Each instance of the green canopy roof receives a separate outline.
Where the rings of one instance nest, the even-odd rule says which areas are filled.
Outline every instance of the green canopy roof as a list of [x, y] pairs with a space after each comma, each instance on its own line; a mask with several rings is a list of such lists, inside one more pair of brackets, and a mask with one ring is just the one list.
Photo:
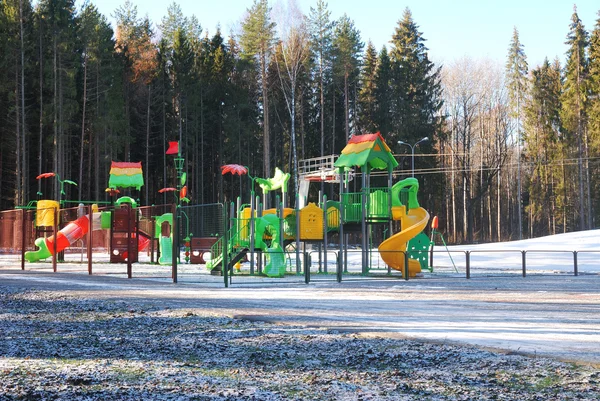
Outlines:
[[343, 150], [340, 156], [334, 164], [335, 168], [346, 167], [360, 167], [361, 169], [368, 165], [370, 169], [391, 170], [396, 167], [398, 163], [379, 132], [374, 134], [357, 135], [353, 136]]

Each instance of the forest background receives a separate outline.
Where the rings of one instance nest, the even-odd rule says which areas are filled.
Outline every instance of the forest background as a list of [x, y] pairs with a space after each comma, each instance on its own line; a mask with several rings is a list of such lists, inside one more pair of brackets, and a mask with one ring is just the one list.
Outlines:
[[[276, 166], [292, 174], [291, 188], [296, 188], [299, 160], [339, 153], [352, 135], [380, 132], [401, 163], [395, 171], [396, 181], [411, 175], [411, 149], [397, 141], [414, 144], [426, 136], [429, 140], [415, 147], [415, 175], [420, 181], [421, 204], [441, 220], [441, 228], [452, 243], [499, 241], [595, 228], [600, 211], [600, 95], [600, 12], [594, 26], [586, 30], [575, 7], [571, 16], [565, 15], [566, 57], [547, 60], [530, 69], [517, 28], [507, 40], [505, 63], [465, 56], [442, 65], [430, 60], [425, 37], [408, 8], [402, 12], [395, 27], [390, 27], [390, 43], [377, 49], [371, 41], [365, 42], [350, 15], [333, 20], [326, 1], [317, 0], [304, 15], [292, 1], [274, 10], [266, 0], [255, 0], [241, 17], [238, 31], [224, 35], [218, 26], [210, 36], [195, 16], [185, 16], [177, 3], [172, 3], [159, 23], [148, 20], [129, 0], [114, 11], [115, 29], [90, 1], [77, 8], [74, 0], [1, 0], [0, 11], [0, 210], [9, 209], [36, 199], [58, 199], [60, 189], [55, 180], [36, 180], [37, 175], [50, 171], [79, 185], [66, 185], [64, 198], [75, 200], [107, 200], [106, 188], [111, 161], [142, 161], [146, 186], [134, 194], [144, 204], [170, 203], [172, 196], [157, 191], [175, 184], [172, 156], [164, 155], [170, 141], [179, 141], [188, 177], [189, 196], [195, 204], [233, 201], [238, 195], [248, 199], [251, 181], [246, 177], [221, 176], [221, 165], [232, 163], [248, 166], [252, 176], [271, 177]], [[385, 176], [374, 176], [372, 186], [385, 186]], [[324, 192], [335, 199], [337, 188], [327, 184]]]

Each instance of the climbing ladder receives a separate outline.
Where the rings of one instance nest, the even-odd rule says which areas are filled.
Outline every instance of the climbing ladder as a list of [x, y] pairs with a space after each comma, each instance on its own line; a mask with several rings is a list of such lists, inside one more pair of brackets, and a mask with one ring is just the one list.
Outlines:
[[206, 266], [208, 270], [217, 272], [222, 271], [222, 267], [224, 252], [224, 243], [227, 238], [227, 252], [228, 267], [232, 266], [243, 258], [249, 250], [249, 235], [247, 231], [249, 227], [249, 219], [237, 219], [239, 224], [236, 224], [221, 237], [215, 243], [211, 248], [211, 260], [207, 262]]

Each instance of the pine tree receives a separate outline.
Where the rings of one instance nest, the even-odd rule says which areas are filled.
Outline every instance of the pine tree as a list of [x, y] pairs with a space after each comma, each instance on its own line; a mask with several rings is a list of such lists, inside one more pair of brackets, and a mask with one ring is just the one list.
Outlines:
[[[105, 179], [100, 182], [102, 175], [100, 170], [99, 149], [101, 137], [100, 133], [105, 127], [106, 104], [102, 100], [118, 77], [114, 72], [112, 60], [114, 51], [113, 31], [107, 19], [91, 4], [86, 4], [79, 15], [78, 21], [78, 34], [81, 44], [80, 92], [81, 96], [80, 105], [81, 117], [79, 155], [79, 173], [78, 186], [79, 200], [92, 198], [92, 188], [94, 188], [94, 199], [100, 199], [100, 186], [105, 186]], [[91, 174], [92, 170], [96, 170], [98, 174]]]
[[440, 77], [441, 68], [436, 66], [429, 59], [424, 39], [412, 17], [411, 11], [406, 8], [391, 40], [392, 46], [390, 51], [391, 75], [390, 88], [394, 102], [391, 106], [392, 131], [389, 141], [396, 140], [402, 140], [409, 143], [413, 143], [424, 137], [428, 137], [430, 142], [423, 147], [428, 148], [435, 142], [435, 136], [440, 132], [442, 120], [439, 113], [442, 105]]
[[[588, 81], [587, 85], [589, 89], [588, 122], [587, 128], [590, 148], [589, 153], [589, 157], [593, 160], [600, 155], [600, 10], [595, 25], [590, 37], [589, 48], [589, 68]], [[598, 218], [598, 211], [600, 211], [600, 175], [596, 169], [592, 168], [589, 172], [591, 176], [590, 180], [592, 184], [594, 218]]]
[[143, 160], [145, 178], [144, 195], [144, 202], [152, 203], [155, 195], [159, 188], [158, 183], [149, 179], [153, 175], [159, 175], [159, 166], [151, 156], [156, 153], [161, 154], [159, 143], [152, 135], [152, 127], [157, 124], [153, 108], [158, 109], [155, 99], [159, 99], [160, 87], [156, 82], [159, 74], [159, 67], [158, 50], [153, 41], [154, 33], [148, 18], [139, 18], [137, 14], [137, 8], [128, 1], [114, 13], [117, 20], [116, 49], [122, 63], [122, 83], [124, 102], [125, 130], [126, 134], [121, 137], [123, 153], [120, 157], [125, 160]]
[[332, 38], [333, 34], [334, 22], [330, 20], [331, 12], [327, 9], [328, 5], [324, 0], [317, 0], [317, 4], [316, 9], [311, 7], [308, 19], [308, 23], [311, 41], [311, 51], [318, 67], [319, 97], [320, 144], [320, 157], [324, 156], [325, 148], [325, 97], [324, 90], [326, 75], [331, 66]]
[[374, 132], [376, 131], [377, 81], [377, 52], [372, 42], [369, 40], [367, 47], [361, 75], [361, 88], [359, 94], [359, 119], [358, 124], [360, 132]]
[[[428, 57], [428, 48], [424, 45], [425, 40], [417, 25], [413, 19], [410, 10], [407, 8], [397, 26], [391, 42], [392, 46], [389, 53], [390, 59], [390, 115], [390, 131], [386, 137], [387, 143], [395, 143], [398, 139], [413, 144], [426, 137], [430, 140], [419, 144], [419, 150], [424, 153], [429, 153], [434, 147], [443, 129], [443, 119], [440, 111], [443, 104], [441, 84], [441, 67], [437, 67]], [[441, 182], [435, 182], [436, 177], [428, 176], [421, 176], [424, 188], [441, 188]], [[435, 166], [437, 161], [434, 157], [419, 160], [419, 168], [431, 168]]]
[[510, 102], [513, 114], [516, 118], [517, 168], [517, 207], [518, 231], [519, 239], [522, 239], [522, 199], [521, 160], [521, 110], [524, 103], [524, 96], [527, 90], [527, 79], [528, 67], [522, 43], [520, 43], [518, 31], [514, 26], [512, 40], [509, 49], [506, 66], [506, 76]]
[[560, 163], [560, 153], [558, 149], [560, 134], [560, 71], [556, 71], [546, 58], [542, 66], [532, 70], [532, 79], [530, 93], [526, 101], [523, 105], [525, 133], [524, 157], [527, 163], [533, 167], [528, 184], [529, 203], [527, 208], [532, 218], [532, 229], [539, 234], [554, 234], [555, 219], [559, 214], [555, 201], [557, 194], [556, 189], [561, 178], [560, 170], [556, 168]]
[[166, 42], [167, 46], [172, 49], [175, 45], [179, 31], [188, 32], [191, 26], [190, 21], [183, 13], [178, 3], [172, 2], [167, 9], [167, 15], [161, 19], [160, 30], [163, 38]]
[[242, 57], [255, 61], [259, 71], [259, 75], [261, 83], [261, 97], [260, 102], [262, 106], [263, 122], [263, 151], [264, 155], [263, 168], [263, 173], [265, 177], [271, 176], [271, 162], [269, 124], [269, 94], [267, 82], [267, 70], [275, 41], [275, 23], [271, 21], [270, 14], [270, 8], [267, 0], [254, 0], [252, 7], [248, 10], [248, 14], [242, 25], [242, 34], [240, 38], [240, 43], [242, 50]]
[[[579, 230], [587, 229], [589, 223], [585, 216], [591, 216], [590, 209], [586, 210], [586, 189], [589, 196], [589, 182], [584, 175], [584, 160], [588, 161], [586, 155], [588, 145], [585, 127], [587, 94], [586, 79], [588, 72], [588, 62], [586, 53], [588, 45], [588, 35], [575, 9], [572, 16], [566, 43], [569, 47], [567, 54], [567, 62], [565, 68], [564, 90], [563, 89], [561, 118], [569, 143], [574, 145], [578, 170], [577, 175], [578, 191], [577, 206], [578, 204]], [[565, 159], [569, 155], [564, 154]]]
[[16, 204], [23, 204], [28, 197], [29, 191], [28, 184], [29, 154], [29, 146], [30, 136], [27, 119], [28, 109], [25, 102], [30, 90], [29, 83], [24, 80], [31, 67], [24, 62], [31, 57], [30, 34], [31, 36], [30, 23], [32, 16], [31, 3], [27, 0], [11, 0], [0, 3], [0, 27], [4, 44], [2, 66], [5, 75], [3, 78], [7, 97], [4, 109], [10, 113], [4, 127], [12, 132], [10, 136], [7, 131], [5, 138], [14, 138], [14, 145], [10, 146], [9, 154], [14, 153], [14, 163], [11, 156], [6, 158], [10, 160], [10, 171], [15, 173], [13, 178], [6, 183], [6, 191]]
[[378, 56], [377, 66], [375, 80], [375, 98], [376, 102], [375, 117], [375, 125], [377, 130], [386, 138], [389, 136], [393, 129], [390, 119], [392, 103], [392, 95], [390, 90], [391, 80], [391, 63], [387, 49], [384, 45]]
[[[46, 52], [43, 56], [46, 61], [45, 88], [50, 93], [46, 98], [47, 103], [44, 107], [48, 112], [49, 123], [45, 126], [52, 131], [42, 134], [51, 138], [51, 157], [47, 158], [53, 163], [49, 169], [59, 175], [62, 179], [72, 179], [78, 165], [72, 157], [78, 152], [71, 152], [72, 140], [79, 136], [79, 107], [76, 78], [80, 64], [76, 30], [77, 26], [74, 0], [42, 0], [39, 4], [39, 12], [46, 25], [44, 42]], [[54, 180], [54, 199], [64, 199], [70, 197], [71, 186], [65, 186], [66, 194], [61, 194], [59, 186]]]
[[[356, 114], [354, 105], [351, 96], [352, 89], [356, 88], [360, 70], [362, 51], [364, 44], [361, 39], [359, 30], [355, 27], [354, 23], [345, 13], [337, 22], [335, 27], [333, 43], [334, 61], [334, 73], [343, 80], [344, 96], [344, 105], [345, 139], [342, 144], [343, 146], [351, 134], [351, 125], [350, 116]], [[356, 133], [353, 129], [352, 134]]]

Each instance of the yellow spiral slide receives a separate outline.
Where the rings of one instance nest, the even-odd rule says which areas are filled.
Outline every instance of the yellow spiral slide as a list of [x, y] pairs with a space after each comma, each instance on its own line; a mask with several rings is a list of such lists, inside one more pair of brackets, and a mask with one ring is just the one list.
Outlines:
[[[394, 220], [400, 220], [403, 229], [380, 244], [379, 249], [381, 257], [386, 264], [392, 268], [401, 271], [404, 275], [405, 259], [405, 254], [409, 240], [413, 238], [423, 231], [427, 224], [430, 218], [429, 214], [425, 209], [421, 207], [406, 210], [404, 206], [392, 208]], [[408, 258], [409, 267], [409, 278], [422, 271], [418, 260]]]

